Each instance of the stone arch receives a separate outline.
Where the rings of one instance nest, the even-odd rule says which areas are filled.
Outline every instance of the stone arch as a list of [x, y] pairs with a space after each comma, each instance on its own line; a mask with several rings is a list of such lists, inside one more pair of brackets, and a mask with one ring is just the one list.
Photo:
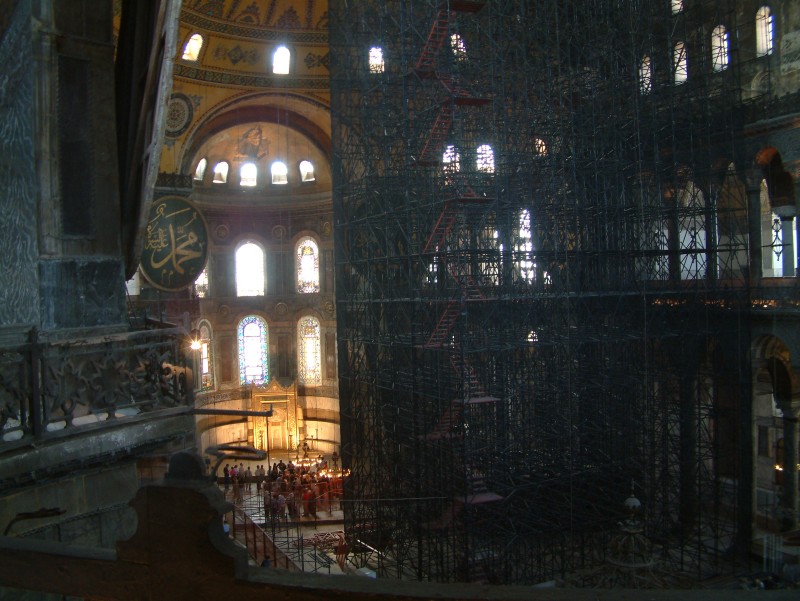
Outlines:
[[755, 381], [760, 391], [764, 392], [768, 390], [775, 395], [776, 399], [788, 401], [797, 389], [797, 377], [793, 375], [792, 360], [790, 349], [784, 341], [777, 336], [764, 334], [758, 337], [753, 341], [753, 350], [755, 374]]
[[794, 179], [791, 174], [785, 170], [780, 153], [777, 149], [771, 146], [763, 147], [755, 156], [755, 163], [760, 170], [763, 178], [767, 182], [770, 204], [774, 212], [781, 217], [793, 217], [796, 213], [796, 208], [794, 188]]
[[[797, 525], [798, 493], [798, 473], [795, 467], [798, 463], [798, 415], [800, 408], [794, 400], [798, 386], [797, 376], [792, 366], [792, 352], [784, 340], [772, 334], [764, 334], [753, 341], [754, 375], [753, 398], [755, 422], [758, 426], [759, 454], [756, 460], [756, 487], [772, 495], [770, 505], [774, 506], [781, 505], [783, 510], [781, 523], [771, 524], [774, 529], [791, 529]], [[765, 449], [770, 454], [765, 459], [760, 456]], [[766, 443], [761, 439], [768, 437]]]

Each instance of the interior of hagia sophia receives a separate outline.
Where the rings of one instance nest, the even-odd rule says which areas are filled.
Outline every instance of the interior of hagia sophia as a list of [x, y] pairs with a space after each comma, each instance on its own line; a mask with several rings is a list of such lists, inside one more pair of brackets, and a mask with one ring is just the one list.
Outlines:
[[[533, 586], [580, 596], [585, 589], [650, 589], [707, 599], [738, 589], [775, 588], [790, 596], [800, 582], [800, 406], [796, 181], [800, 175], [800, 12], [795, 1], [727, 0], [520, 1], [515, 0], [10, 0], [0, 5], [0, 102], [4, 259], [0, 277], [0, 599], [218, 598], [228, 591], [245, 600], [290, 589], [300, 597], [528, 598]], [[247, 482], [230, 483], [229, 464], [253, 469]], [[314, 570], [354, 577], [317, 582]]]

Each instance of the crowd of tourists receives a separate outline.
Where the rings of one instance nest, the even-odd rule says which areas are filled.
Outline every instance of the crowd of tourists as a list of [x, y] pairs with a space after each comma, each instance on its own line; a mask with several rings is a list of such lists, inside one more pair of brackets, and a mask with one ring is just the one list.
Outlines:
[[282, 460], [270, 466], [257, 465], [254, 471], [248, 466], [226, 464], [223, 470], [223, 483], [226, 499], [230, 490], [233, 503], [239, 505], [243, 503], [245, 493], [252, 495], [255, 491], [263, 499], [264, 513], [267, 519], [295, 519], [306, 518], [317, 519], [320, 511], [331, 513], [333, 504], [341, 495], [341, 477], [332, 477], [328, 472], [328, 462], [320, 455], [317, 460], [296, 465], [290, 460], [287, 465]]

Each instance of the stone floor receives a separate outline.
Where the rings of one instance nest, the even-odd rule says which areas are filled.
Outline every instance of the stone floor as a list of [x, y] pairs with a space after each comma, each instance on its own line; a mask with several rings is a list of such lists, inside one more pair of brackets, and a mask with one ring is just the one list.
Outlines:
[[[258, 491], [256, 483], [252, 482], [250, 486], [244, 485], [241, 503], [236, 506], [244, 511], [252, 522], [264, 532], [266, 536], [275, 546], [275, 550], [263, 550], [263, 541], [257, 540], [257, 549], [251, 535], [243, 536], [241, 518], [237, 518], [237, 525], [231, 533], [243, 546], [247, 546], [253, 562], [265, 554], [271, 557], [271, 562], [279, 567], [280, 561], [291, 561], [299, 570], [329, 574], [343, 574], [342, 570], [336, 561], [335, 549], [338, 542], [339, 533], [343, 533], [343, 513], [339, 500], [331, 500], [330, 504], [318, 503], [316, 516], [302, 516], [302, 507], [300, 517], [290, 518], [287, 513], [283, 518], [273, 520], [271, 515], [265, 515], [263, 497]], [[229, 502], [234, 503], [232, 490], [225, 491], [220, 483], [219, 487]], [[256, 466], [255, 461], [251, 466], [252, 471]]]

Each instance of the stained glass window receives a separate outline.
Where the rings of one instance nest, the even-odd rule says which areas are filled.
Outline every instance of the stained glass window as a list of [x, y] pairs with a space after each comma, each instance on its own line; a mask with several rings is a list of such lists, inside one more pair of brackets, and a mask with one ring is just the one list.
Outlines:
[[241, 385], [253, 383], [258, 385], [268, 383], [268, 330], [266, 322], [260, 317], [252, 315], [244, 318], [240, 323], [238, 329], [238, 346], [240, 381]]
[[319, 254], [316, 242], [311, 238], [306, 237], [300, 240], [297, 245], [296, 250], [297, 290], [300, 293], [318, 293], [320, 289], [319, 266]]
[[253, 242], [246, 242], [237, 249], [235, 257], [236, 261], [236, 282], [237, 296], [263, 296], [265, 291], [265, 264], [264, 251], [260, 246]]
[[302, 317], [298, 325], [298, 377], [300, 382], [309, 385], [318, 385], [322, 383], [321, 368], [321, 346], [320, 323], [315, 317]]

